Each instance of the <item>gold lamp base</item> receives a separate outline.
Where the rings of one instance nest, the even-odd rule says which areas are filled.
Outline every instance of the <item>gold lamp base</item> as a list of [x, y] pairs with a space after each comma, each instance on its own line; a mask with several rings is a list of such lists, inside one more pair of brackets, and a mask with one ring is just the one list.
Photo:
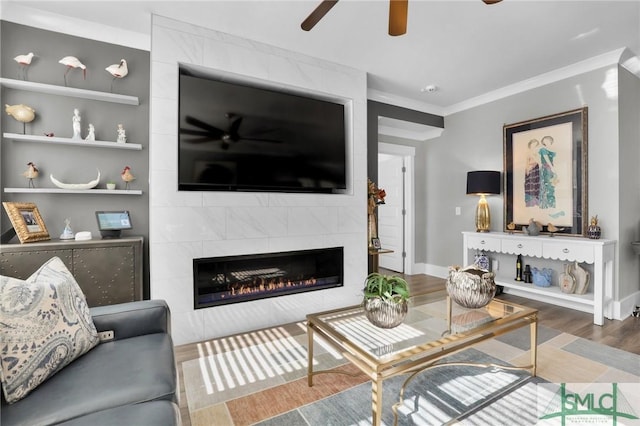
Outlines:
[[477, 207], [475, 220], [476, 222], [476, 232], [490, 232], [490, 213], [489, 206], [484, 194], [481, 194]]

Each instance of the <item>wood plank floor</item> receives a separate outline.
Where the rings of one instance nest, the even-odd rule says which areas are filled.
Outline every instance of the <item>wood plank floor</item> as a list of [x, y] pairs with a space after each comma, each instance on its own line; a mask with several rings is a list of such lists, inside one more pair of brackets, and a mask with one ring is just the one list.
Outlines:
[[[539, 324], [554, 329], [626, 351], [640, 355], [640, 317], [629, 317], [622, 321], [605, 320], [605, 324], [601, 326], [593, 325], [593, 314], [582, 312], [506, 294], [501, 294], [498, 298], [534, 308], [539, 309]], [[177, 346], [175, 350], [180, 380], [180, 407], [184, 426], [191, 426], [184, 389], [184, 381], [182, 373], [182, 362], [198, 358], [197, 343]], [[411, 292], [415, 294], [438, 291], [443, 291], [445, 287], [445, 279], [421, 274], [405, 276], [409, 284]]]

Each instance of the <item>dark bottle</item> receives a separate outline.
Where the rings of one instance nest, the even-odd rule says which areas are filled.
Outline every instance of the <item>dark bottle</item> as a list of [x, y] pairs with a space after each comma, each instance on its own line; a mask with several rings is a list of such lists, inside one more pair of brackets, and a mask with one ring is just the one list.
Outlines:
[[524, 271], [523, 274], [523, 278], [525, 283], [532, 283], [532, 274], [531, 270], [530, 265], [525, 265]]
[[515, 280], [517, 281], [521, 281], [523, 280], [522, 276], [523, 268], [522, 256], [520, 254], [517, 256], [516, 265], [516, 276]]

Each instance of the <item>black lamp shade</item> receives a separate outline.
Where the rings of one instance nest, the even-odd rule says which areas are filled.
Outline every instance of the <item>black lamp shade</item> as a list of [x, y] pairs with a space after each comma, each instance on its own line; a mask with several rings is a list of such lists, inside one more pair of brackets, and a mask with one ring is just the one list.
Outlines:
[[500, 171], [473, 171], [467, 173], [467, 194], [500, 194]]

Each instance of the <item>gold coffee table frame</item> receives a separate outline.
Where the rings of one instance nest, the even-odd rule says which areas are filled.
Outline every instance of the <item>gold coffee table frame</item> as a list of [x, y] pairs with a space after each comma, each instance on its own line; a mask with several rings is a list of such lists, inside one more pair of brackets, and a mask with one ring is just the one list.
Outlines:
[[[433, 367], [436, 362], [446, 356], [460, 351], [481, 342], [526, 326], [530, 325], [530, 364], [525, 366], [507, 366], [491, 364], [449, 363], [445, 365], [473, 365], [487, 367], [491, 366], [506, 369], [528, 370], [532, 376], [536, 376], [537, 354], [537, 310], [495, 299], [490, 302], [486, 307], [475, 310], [490, 315], [492, 319], [477, 326], [473, 326], [460, 332], [452, 332], [452, 299], [446, 297], [446, 308], [447, 328], [439, 339], [430, 339], [425, 335], [425, 341], [410, 345], [397, 351], [390, 348], [389, 353], [378, 357], [349, 336], [341, 332], [333, 326], [332, 320], [347, 318], [364, 318], [364, 313], [361, 306], [354, 306], [307, 315], [308, 355], [308, 387], [313, 386], [313, 375], [328, 373], [349, 374], [330, 370], [313, 371], [314, 333], [321, 337], [370, 378], [372, 389], [372, 409], [373, 425], [380, 425], [382, 412], [382, 384], [385, 379], [404, 374], [410, 374], [400, 390], [400, 401], [402, 401], [405, 387], [418, 373]], [[400, 403], [396, 403], [393, 408], [396, 423], [397, 421], [397, 409]], [[438, 298], [430, 298], [429, 302], [436, 302]]]

